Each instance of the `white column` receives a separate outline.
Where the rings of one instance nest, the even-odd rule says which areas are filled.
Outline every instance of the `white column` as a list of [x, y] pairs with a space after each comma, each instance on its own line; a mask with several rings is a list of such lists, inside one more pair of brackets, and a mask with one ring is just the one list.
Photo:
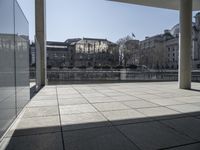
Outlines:
[[35, 0], [35, 23], [36, 33], [36, 37], [38, 44], [39, 48], [40, 58], [39, 57], [40, 61], [39, 65], [40, 70], [38, 74], [39, 74], [40, 77], [36, 80], [41, 80], [37, 82], [41, 84], [38, 86], [43, 86], [47, 84], [47, 80], [46, 65], [46, 0]]
[[179, 47], [179, 88], [182, 89], [190, 89], [191, 87], [191, 62], [192, 44], [192, 0], [180, 0], [180, 28]]

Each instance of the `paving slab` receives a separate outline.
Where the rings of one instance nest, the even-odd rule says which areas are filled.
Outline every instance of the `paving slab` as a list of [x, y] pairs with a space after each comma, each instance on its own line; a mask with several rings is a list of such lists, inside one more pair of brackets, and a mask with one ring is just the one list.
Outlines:
[[132, 108], [140, 108], [155, 107], [159, 105], [146, 101], [142, 100], [141, 100], [137, 101], [131, 101], [121, 102], [124, 104]]
[[100, 128], [91, 129], [83, 130], [79, 130], [71, 132], [64, 132], [64, 138], [65, 148], [71, 150], [139, 150], [135, 145], [126, 138], [118, 131], [112, 127], [104, 127]]
[[54, 116], [57, 115], [58, 117], [58, 107], [56, 106], [50, 106], [46, 107], [29, 107], [25, 108], [25, 109], [22, 116], [24, 118], [40, 117]]
[[98, 92], [94, 92], [96, 93], [93, 93], [81, 94], [86, 98], [95, 97], [93, 98], [98, 97], [104, 97], [105, 95]]
[[158, 99], [162, 98], [153, 94], [144, 94], [142, 95], [137, 95], [137, 99], [138, 98], [145, 100], [156, 99]]
[[17, 137], [5, 138], [4, 139], [0, 145], [0, 149], [3, 150], [3, 149], [10, 150], [63, 150], [63, 146], [61, 137], [61, 133], [59, 132], [57, 133], [39, 134], [38, 135], [24, 136]]
[[80, 97], [82, 98], [78, 97], [80, 98], [70, 98], [66, 99], [62, 98], [58, 99], [59, 103], [59, 105], [71, 105], [84, 104], [88, 104], [88, 101], [84, 98]]
[[104, 96], [102, 97], [87, 97], [86, 99], [91, 103], [96, 103], [109, 102], [114, 102], [117, 100], [110, 98], [112, 97]]
[[21, 118], [17, 119], [15, 123], [10, 129], [7, 135], [6, 135], [7, 137], [14, 136], [20, 136], [25, 135], [38, 134], [43, 133], [56, 132], [61, 130], [60, 128], [60, 124], [59, 117], [57, 116], [50, 116], [48, 117], [43, 117], [25, 118]]
[[39, 100], [41, 101], [37, 100], [39, 101], [30, 101], [29, 104], [28, 103], [26, 107], [44, 107], [53, 106], [57, 106], [58, 105], [56, 100]]
[[39, 91], [39, 93], [38, 93], [33, 97], [42, 96], [55, 96], [57, 94], [56, 91], [57, 90], [52, 90], [48, 91]]
[[199, 140], [200, 140], [200, 120], [193, 117], [183, 117], [185, 118], [180, 118], [168, 120], [162, 121], [161, 122], [174, 129], [179, 132], [184, 134], [194, 139]]
[[152, 99], [148, 100], [148, 101], [161, 106], [174, 105], [181, 104], [185, 104], [185, 102], [177, 100], [178, 99], [170, 98], [161, 98], [157, 99]]
[[61, 115], [61, 121], [62, 127], [64, 131], [69, 130], [82, 129], [96, 127], [102, 126], [106, 126], [110, 125], [110, 124], [105, 117], [98, 112], [94, 112], [92, 113], [85, 113], [77, 114], [65, 115]]
[[73, 105], [59, 106], [61, 115], [68, 114], [73, 114], [82, 113], [97, 112], [97, 111], [92, 105], [88, 104], [81, 104], [79, 105]]
[[126, 96], [122, 95], [124, 96], [111, 96], [111, 98], [117, 101], [129, 101], [142, 100], [138, 98], [133, 96], [129, 96], [125, 95]]
[[137, 109], [137, 110], [146, 116], [149, 117], [163, 116], [174, 115], [178, 114], [180, 112], [178, 112], [174, 110], [168, 109], [170, 108], [162, 107], [153, 107], [151, 108], [143, 108]]
[[138, 111], [131, 109], [128, 110], [122, 110], [112, 111], [102, 112], [103, 115], [110, 121], [114, 124], [120, 124], [133, 123], [141, 121], [143, 121], [143, 119], [149, 119], [144, 117], [146, 116], [144, 115], [143, 114], [138, 112]]
[[69, 98], [71, 98], [69, 99], [74, 98], [82, 98], [83, 96], [79, 94], [59, 94], [58, 97], [58, 99], [61, 99], [66, 98], [64, 99]]
[[57, 98], [56, 94], [55, 94], [48, 96], [44, 95], [40, 96], [36, 96], [32, 98], [32, 101], [43, 100], [57, 100]]
[[199, 102], [200, 104], [200, 96], [191, 96], [187, 97], [179, 97], [174, 99], [177, 100], [181, 101], [185, 103], [198, 103]]
[[97, 103], [92, 105], [95, 107], [100, 111], [105, 111], [120, 110], [129, 109], [131, 108], [127, 106], [122, 103], [118, 102], [111, 102], [107, 103]]
[[148, 122], [144, 123], [141, 123], [129, 125], [125, 125], [119, 126], [117, 127], [130, 139], [138, 146], [143, 150], [152, 150], [161, 149], [167, 147], [175, 146], [177, 145], [191, 143], [189, 142], [194, 142], [192, 139], [184, 135], [180, 134], [174, 130], [163, 125], [163, 124], [156, 122]]
[[195, 144], [190, 144], [176, 147], [167, 149], [165, 150], [199, 150], [200, 148], [200, 143], [193, 143]]
[[178, 105], [166, 106], [169, 108], [180, 112], [183, 113], [198, 112], [200, 111], [200, 106], [198, 106], [194, 104], [195, 105], [191, 104], [184, 104], [182, 105]]
[[110, 93], [103, 93], [107, 96], [113, 97], [111, 96], [115, 97], [114, 96], [116, 97], [119, 96], [123, 97], [124, 96], [128, 96], [126, 94], [118, 92], [114, 92]]

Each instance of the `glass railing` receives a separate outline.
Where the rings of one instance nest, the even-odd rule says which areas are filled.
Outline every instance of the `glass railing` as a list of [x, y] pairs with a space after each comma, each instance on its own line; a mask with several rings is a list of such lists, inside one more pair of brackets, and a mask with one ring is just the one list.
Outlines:
[[[72, 69], [52, 69], [47, 71], [47, 74], [48, 82], [51, 83], [58, 81], [60, 82], [64, 81], [177, 81], [178, 79], [178, 71], [176, 70], [143, 70], [143, 71], [128, 69], [108, 69], [110, 70], [104, 69], [81, 69], [76, 68]], [[192, 72], [192, 80], [196, 82], [200, 82], [200, 70], [196, 70]]]

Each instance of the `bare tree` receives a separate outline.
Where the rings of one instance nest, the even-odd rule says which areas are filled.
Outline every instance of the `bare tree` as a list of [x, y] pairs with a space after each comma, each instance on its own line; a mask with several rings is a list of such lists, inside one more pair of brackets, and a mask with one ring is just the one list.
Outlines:
[[137, 58], [136, 57], [137, 54], [139, 49], [139, 41], [134, 39], [134, 38], [133, 34], [132, 37], [128, 35], [129, 36], [123, 37], [125, 38], [120, 38], [117, 42], [118, 46], [119, 44], [119, 49], [120, 65], [126, 66], [125, 67], [129, 64], [131, 64], [131, 65], [135, 63]]
[[127, 60], [127, 51], [128, 51], [126, 43], [128, 41], [133, 40], [133, 38], [132, 37], [128, 35], [128, 36], [121, 38], [117, 41], [117, 43], [119, 46], [119, 59], [120, 65], [126, 66]]

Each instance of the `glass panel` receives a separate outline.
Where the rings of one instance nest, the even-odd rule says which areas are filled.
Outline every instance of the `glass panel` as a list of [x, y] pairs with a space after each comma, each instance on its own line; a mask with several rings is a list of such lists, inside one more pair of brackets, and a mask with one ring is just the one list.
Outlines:
[[13, 14], [14, 14], [13, 4], [14, 0], [1, 0], [0, 3], [0, 138], [2, 135], [16, 116], [15, 103], [15, 78], [14, 59], [14, 18]]
[[25, 17], [20, 7], [16, 1], [15, 3], [15, 40], [16, 66], [16, 87], [17, 107], [17, 112], [19, 113], [21, 110], [29, 100], [30, 98], [29, 76], [29, 35], [28, 22]]

